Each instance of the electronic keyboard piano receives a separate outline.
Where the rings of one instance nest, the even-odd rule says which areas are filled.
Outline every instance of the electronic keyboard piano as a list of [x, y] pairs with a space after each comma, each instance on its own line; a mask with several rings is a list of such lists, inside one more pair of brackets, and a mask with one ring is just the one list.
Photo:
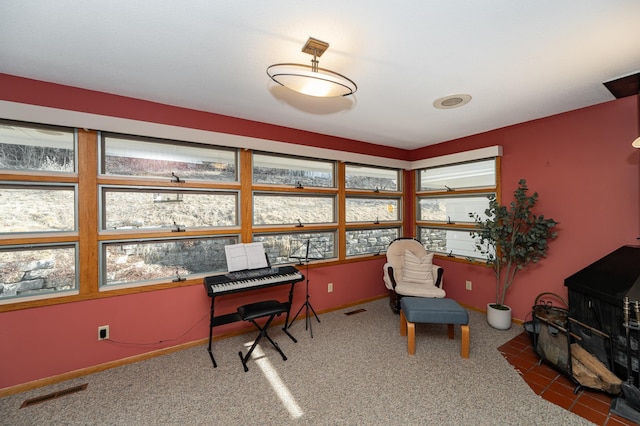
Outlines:
[[281, 266], [239, 271], [218, 275], [205, 277], [204, 284], [208, 295], [211, 299], [209, 340], [208, 351], [214, 367], [218, 367], [212, 352], [212, 345], [213, 327], [222, 325], [241, 320], [237, 312], [216, 316], [214, 312], [215, 298], [223, 295], [246, 291], [250, 291], [280, 285], [290, 285], [288, 302], [284, 302], [288, 307], [283, 330], [294, 342], [298, 342], [287, 330], [295, 284], [304, 280], [304, 276], [294, 266]]
[[248, 270], [233, 272], [224, 275], [210, 276], [205, 278], [205, 284], [209, 297], [231, 293], [278, 285], [288, 284], [301, 281], [305, 278], [294, 266], [283, 266], [279, 267], [264, 268], [253, 270]]

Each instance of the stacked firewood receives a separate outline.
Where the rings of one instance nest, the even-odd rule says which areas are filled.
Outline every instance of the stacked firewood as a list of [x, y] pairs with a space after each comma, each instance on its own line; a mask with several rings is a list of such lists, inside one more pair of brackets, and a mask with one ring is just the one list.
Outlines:
[[571, 344], [572, 373], [576, 381], [583, 386], [604, 391], [608, 393], [616, 395], [620, 393], [622, 380], [607, 368], [603, 363], [590, 353], [576, 343]]

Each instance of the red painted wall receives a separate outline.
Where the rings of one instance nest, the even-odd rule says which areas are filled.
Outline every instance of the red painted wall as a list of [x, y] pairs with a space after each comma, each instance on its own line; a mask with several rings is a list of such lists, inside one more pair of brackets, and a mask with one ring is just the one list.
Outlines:
[[[412, 152], [414, 158], [425, 158], [494, 145], [503, 145], [502, 174], [502, 198], [505, 203], [509, 202], [520, 178], [525, 178], [530, 189], [540, 194], [537, 211], [561, 223], [557, 226], [558, 237], [550, 243], [547, 258], [521, 272], [507, 295], [507, 303], [512, 307], [515, 318], [525, 320], [538, 293], [549, 291], [566, 297], [565, 278], [621, 246], [640, 244], [636, 238], [640, 236], [640, 150], [632, 148], [631, 143], [638, 133], [638, 113], [636, 96], [618, 100], [429, 147]], [[486, 308], [486, 303], [495, 301], [495, 281], [491, 269], [444, 260], [438, 260], [445, 268], [445, 286], [448, 296], [468, 305]], [[465, 280], [472, 280], [473, 291], [465, 290]]]
[[[208, 324], [210, 301], [202, 285], [50, 306], [0, 313], [0, 389], [85, 368], [208, 337]], [[0, 74], [0, 100], [71, 110], [268, 139], [399, 159], [408, 159], [408, 152], [404, 150], [281, 127], [97, 92]], [[311, 302], [317, 312], [388, 294], [382, 280], [382, 267], [385, 257], [370, 260], [309, 269]], [[289, 287], [280, 286], [274, 288], [216, 298], [216, 314], [234, 312], [239, 304], [270, 298], [286, 300]], [[110, 338], [126, 344], [97, 341], [97, 327], [106, 324], [110, 325]], [[294, 315], [305, 300], [304, 282], [296, 285], [293, 307]], [[215, 328], [214, 336], [246, 328], [241, 322]], [[334, 292], [327, 293], [328, 282], [334, 283]], [[202, 356], [208, 356], [204, 347]]]
[[[540, 192], [540, 210], [560, 222], [558, 239], [551, 243], [548, 259], [522, 274], [508, 298], [516, 318], [524, 319], [536, 295], [543, 291], [553, 291], [565, 295], [562, 279], [623, 244], [634, 244], [640, 233], [640, 150], [631, 149], [630, 143], [637, 136], [637, 112], [635, 96], [576, 111], [416, 150], [411, 152], [221, 116], [0, 74], [0, 99], [5, 100], [265, 138], [293, 143], [301, 141], [314, 146], [414, 160], [493, 145], [503, 145], [502, 179], [504, 195], [510, 195], [521, 177], [526, 178], [531, 188]], [[0, 313], [0, 389], [207, 337], [210, 300], [200, 285], [9, 312]], [[382, 279], [383, 256], [368, 261], [313, 268], [309, 270], [311, 303], [319, 311], [386, 294]], [[493, 299], [494, 289], [491, 273], [481, 267], [439, 259], [445, 269], [445, 287], [449, 296], [465, 304], [482, 308]], [[216, 304], [217, 312], [234, 311], [241, 297], [242, 303], [269, 297], [286, 299], [286, 288], [280, 287], [247, 294], [223, 297]], [[97, 341], [97, 326], [110, 324], [111, 339], [138, 344], [128, 345]], [[297, 309], [304, 301], [304, 283], [298, 284], [293, 307]], [[216, 335], [235, 330], [244, 325], [236, 323], [214, 329]], [[473, 281], [473, 291], [465, 291], [465, 280]], [[327, 282], [334, 282], [334, 293], [327, 293]], [[412, 211], [407, 211], [404, 218], [412, 218]]]
[[408, 152], [402, 149], [314, 133], [211, 113], [166, 105], [127, 97], [24, 78], [0, 73], [0, 99], [2, 100], [102, 115], [211, 131], [297, 144], [404, 160], [408, 158]]
[[[210, 300], [203, 286], [198, 285], [109, 298], [0, 313], [0, 389], [85, 368], [208, 337]], [[386, 294], [386, 290], [382, 281], [382, 266], [385, 258], [381, 257], [370, 261], [309, 269], [310, 303], [317, 312]], [[287, 300], [289, 286], [279, 286], [274, 288], [216, 297], [216, 315], [233, 312], [241, 304], [273, 298], [283, 301]], [[292, 309], [294, 315], [305, 301], [305, 282], [296, 284]], [[214, 328], [214, 336], [246, 328], [246, 324], [240, 322]], [[97, 340], [97, 327], [106, 324], [110, 325], [110, 338], [118, 343]], [[296, 322], [291, 331], [294, 336], [303, 337], [304, 326]], [[334, 285], [334, 291], [328, 294], [326, 285], [331, 281]], [[202, 346], [202, 357], [209, 358], [205, 346]], [[308, 273], [304, 267], [300, 267], [303, 273]], [[303, 318], [304, 310], [299, 319]]]

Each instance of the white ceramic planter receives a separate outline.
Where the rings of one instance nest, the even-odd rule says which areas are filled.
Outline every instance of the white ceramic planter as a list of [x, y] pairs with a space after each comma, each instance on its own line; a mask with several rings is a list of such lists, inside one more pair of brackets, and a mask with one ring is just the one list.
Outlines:
[[491, 307], [492, 303], [487, 304], [487, 321], [489, 325], [496, 329], [501, 330], [506, 330], [511, 328], [512, 322], [512, 311], [509, 306], [507, 310], [497, 309]]

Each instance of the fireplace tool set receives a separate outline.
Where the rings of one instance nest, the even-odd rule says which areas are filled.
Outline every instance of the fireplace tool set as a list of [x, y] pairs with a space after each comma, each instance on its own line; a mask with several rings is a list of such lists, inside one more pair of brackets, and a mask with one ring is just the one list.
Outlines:
[[[621, 383], [622, 397], [615, 398], [612, 402], [610, 409], [611, 412], [640, 424], [640, 390], [634, 385], [632, 352], [634, 352], [631, 345], [631, 332], [635, 330], [636, 336], [636, 356], [640, 355], [640, 304], [638, 301], [630, 302], [628, 297], [625, 297], [623, 304], [623, 310], [624, 320], [623, 327], [625, 328], [626, 346], [627, 381]], [[631, 305], [633, 305], [635, 314], [635, 319], [631, 317]]]
[[[573, 378], [570, 348], [570, 338], [567, 303], [565, 299], [553, 293], [546, 292], [538, 295], [535, 300], [532, 310], [532, 320], [522, 324], [531, 337], [533, 349], [540, 358], [550, 364], [563, 373]], [[565, 307], [554, 306], [550, 299], [560, 300]]]

